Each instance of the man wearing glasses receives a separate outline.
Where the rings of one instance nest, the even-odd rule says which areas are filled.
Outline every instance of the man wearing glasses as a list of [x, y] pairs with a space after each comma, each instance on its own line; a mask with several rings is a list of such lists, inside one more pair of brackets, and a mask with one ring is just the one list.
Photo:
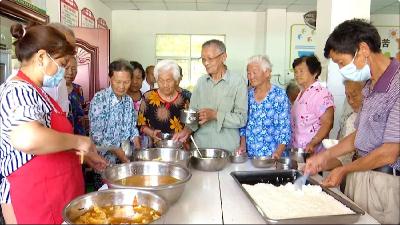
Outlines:
[[239, 128], [245, 126], [247, 119], [247, 87], [244, 78], [229, 71], [224, 63], [227, 57], [226, 48], [223, 42], [214, 39], [206, 42], [202, 45], [201, 60], [208, 74], [200, 77], [193, 92], [190, 103], [190, 108], [198, 110], [199, 116], [199, 124], [186, 125], [182, 131], [174, 135], [173, 139], [183, 142], [194, 132], [194, 138], [197, 145], [202, 148], [220, 148], [228, 150], [232, 152], [239, 147], [240, 138], [239, 135]]

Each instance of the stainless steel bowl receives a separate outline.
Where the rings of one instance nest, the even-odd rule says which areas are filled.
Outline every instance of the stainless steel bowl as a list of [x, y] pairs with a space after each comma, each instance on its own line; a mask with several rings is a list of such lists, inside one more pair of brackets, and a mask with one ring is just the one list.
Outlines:
[[286, 170], [295, 169], [295, 171], [298, 167], [298, 165], [297, 161], [294, 160], [287, 157], [283, 157], [277, 160], [276, 161], [276, 169], [281, 170]]
[[[170, 205], [177, 201], [182, 194], [184, 190], [186, 182], [190, 181], [191, 175], [189, 170], [181, 165], [163, 162], [149, 161], [137, 161], [135, 162], [120, 164], [109, 167], [103, 172], [102, 176], [105, 183], [111, 188], [133, 188], [141, 190], [150, 191], [161, 196], [161, 197], [165, 198]], [[135, 175], [158, 175], [171, 176], [179, 180], [179, 181], [173, 184], [165, 185], [143, 187], [139, 186], [128, 186], [117, 184], [115, 181]]]
[[180, 120], [182, 123], [189, 124], [197, 124], [198, 122], [198, 111], [193, 109], [182, 109], [180, 113]]
[[133, 154], [133, 160], [136, 161], [153, 161], [170, 162], [179, 164], [187, 168], [189, 167], [190, 158], [191, 156], [191, 152], [180, 149], [170, 148], [148, 148], [150, 149], [146, 149], [135, 151]]
[[159, 136], [162, 140], [171, 140], [173, 136], [173, 134], [169, 133], [160, 133]]
[[183, 143], [179, 141], [169, 140], [159, 140], [155, 142], [155, 146], [159, 148], [183, 148]]
[[156, 194], [146, 191], [131, 189], [109, 189], [107, 190], [93, 192], [80, 196], [72, 200], [69, 204], [64, 207], [63, 212], [63, 217], [64, 221], [68, 224], [74, 224], [73, 222], [80, 216], [90, 210], [93, 206], [97, 206], [102, 207], [102, 206], [119, 205], [133, 205], [134, 197], [137, 196], [137, 200], [139, 205], [145, 205], [161, 213], [161, 217], [166, 213], [168, 209], [168, 205], [166, 201], [162, 198]]
[[226, 150], [222, 149], [212, 148], [199, 148], [199, 150], [201, 154], [201, 157], [199, 154], [197, 150], [193, 150], [191, 160], [190, 160], [192, 167], [198, 170], [207, 171], [218, 171], [223, 169], [227, 164], [229, 160], [230, 152]]
[[305, 163], [307, 158], [308, 158], [312, 155], [311, 154], [304, 151], [304, 149], [300, 148], [291, 148], [289, 151], [289, 158], [296, 161], [298, 163]]
[[252, 157], [251, 160], [252, 165], [257, 168], [267, 168], [274, 167], [276, 163], [276, 160], [268, 156], [254, 156], [256, 157]]
[[230, 157], [230, 161], [233, 163], [242, 163], [246, 162], [248, 158], [247, 154], [231, 154]]

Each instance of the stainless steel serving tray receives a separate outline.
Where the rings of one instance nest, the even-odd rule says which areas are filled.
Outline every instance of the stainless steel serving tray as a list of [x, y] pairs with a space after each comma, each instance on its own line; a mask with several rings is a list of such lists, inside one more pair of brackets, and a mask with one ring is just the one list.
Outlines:
[[[328, 188], [322, 187], [323, 191], [330, 195], [355, 212], [355, 214], [309, 217], [276, 220], [270, 218], [263, 212], [261, 208], [252, 198], [247, 191], [243, 188], [242, 184], [246, 184], [253, 185], [259, 183], [267, 183], [275, 185], [283, 185], [289, 182], [293, 182], [297, 178], [303, 174], [296, 170], [265, 170], [263, 171], [239, 171], [231, 172], [230, 174], [258, 211], [266, 222], [272, 224], [323, 224], [321, 223], [330, 224], [347, 224], [356, 222], [360, 216], [365, 214], [364, 211], [352, 202], [342, 197]], [[309, 178], [305, 184], [320, 185], [317, 181], [311, 178]]]

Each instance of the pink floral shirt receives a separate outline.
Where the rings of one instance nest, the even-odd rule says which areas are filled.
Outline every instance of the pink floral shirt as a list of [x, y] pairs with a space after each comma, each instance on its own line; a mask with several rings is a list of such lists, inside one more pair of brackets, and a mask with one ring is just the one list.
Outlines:
[[[328, 90], [327, 88], [321, 86], [321, 85], [317, 80], [308, 88], [299, 94], [293, 104], [291, 111], [292, 140], [292, 147], [297, 148], [305, 148], [306, 146], [311, 140], [321, 127], [320, 118], [325, 112], [329, 107], [334, 106], [334, 102], [332, 94]], [[316, 147], [315, 151], [319, 152], [323, 149], [321, 144]]]

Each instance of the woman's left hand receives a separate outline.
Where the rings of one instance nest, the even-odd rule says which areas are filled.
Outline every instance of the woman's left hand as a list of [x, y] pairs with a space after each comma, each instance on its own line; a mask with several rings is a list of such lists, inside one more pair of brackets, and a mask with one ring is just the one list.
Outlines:
[[88, 166], [92, 168], [96, 171], [102, 172], [107, 166], [108, 162], [96, 152], [91, 152], [87, 154], [85, 158], [85, 162]]
[[312, 141], [308, 143], [305, 148], [304, 151], [308, 153], [312, 153], [310, 154], [314, 153], [315, 147], [316, 146]]
[[334, 187], [339, 186], [343, 179], [346, 175], [347, 174], [343, 166], [339, 167], [338, 167], [331, 171], [329, 175], [322, 181], [321, 185], [325, 187]]

